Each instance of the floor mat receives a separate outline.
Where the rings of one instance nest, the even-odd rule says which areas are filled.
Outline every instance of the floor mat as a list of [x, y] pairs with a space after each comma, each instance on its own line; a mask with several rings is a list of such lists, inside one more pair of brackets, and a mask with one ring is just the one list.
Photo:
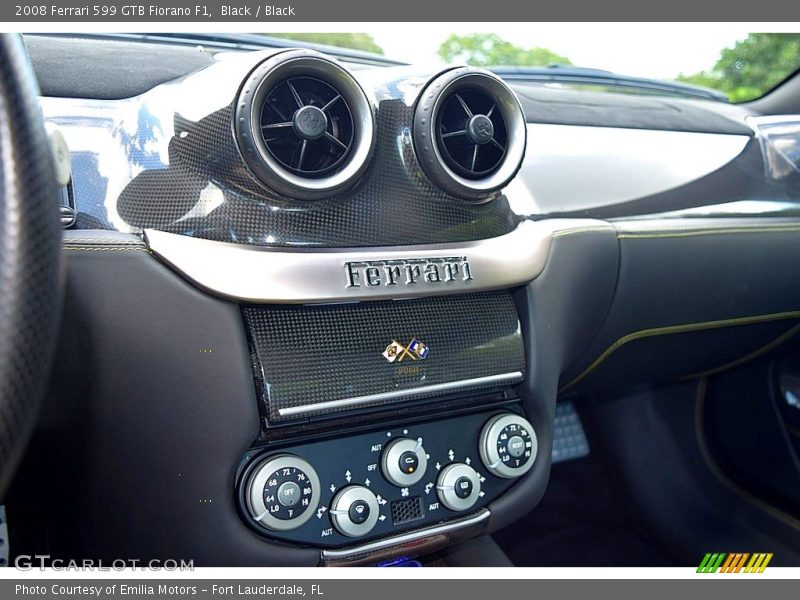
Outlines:
[[633, 529], [626, 514], [624, 498], [617, 498], [608, 474], [594, 453], [588, 457], [553, 465], [547, 490], [539, 506], [527, 516], [493, 536], [517, 566], [674, 566], [673, 562], [661, 553], [645, 533]]

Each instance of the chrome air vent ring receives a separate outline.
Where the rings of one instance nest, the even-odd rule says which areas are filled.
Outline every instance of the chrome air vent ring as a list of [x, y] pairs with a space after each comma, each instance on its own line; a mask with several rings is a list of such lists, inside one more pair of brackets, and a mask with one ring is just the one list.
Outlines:
[[259, 64], [248, 76], [237, 96], [234, 113], [234, 132], [242, 157], [252, 173], [263, 185], [289, 199], [311, 200], [334, 195], [354, 184], [367, 166], [372, 153], [375, 131], [373, 109], [368, 97], [349, 71], [331, 58], [311, 50], [289, 50], [272, 55]]
[[491, 198], [492, 194], [506, 185], [516, 174], [521, 166], [526, 144], [526, 125], [521, 106], [513, 92], [495, 75], [477, 68], [463, 67], [447, 71], [432, 80], [423, 91], [417, 104], [414, 117], [414, 141], [418, 157], [425, 172], [432, 181], [447, 192], [469, 200], [480, 201]]

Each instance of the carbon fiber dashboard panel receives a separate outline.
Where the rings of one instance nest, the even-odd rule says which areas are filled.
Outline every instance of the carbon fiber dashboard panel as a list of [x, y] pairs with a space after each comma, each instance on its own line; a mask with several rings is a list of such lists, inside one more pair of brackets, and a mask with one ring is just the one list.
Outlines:
[[128, 100], [41, 99], [46, 119], [60, 127], [72, 149], [77, 228], [112, 229], [135, 234], [149, 228], [219, 241], [270, 246], [338, 247], [387, 246], [470, 241], [508, 234], [522, 219], [501, 193], [486, 203], [474, 204], [447, 194], [429, 181], [418, 164], [412, 141], [413, 111], [418, 95], [432, 74], [401, 68], [381, 68], [355, 73], [372, 104], [377, 132], [373, 160], [355, 187], [332, 197], [311, 202], [284, 198], [262, 186], [247, 169], [232, 134], [232, 103], [244, 79], [256, 64], [275, 52], [257, 52], [219, 57], [213, 66]]
[[502, 387], [521, 381], [525, 368], [524, 351], [517, 311], [509, 291], [492, 292], [400, 301], [383, 301], [346, 305], [274, 307], [250, 306], [243, 308], [261, 384], [260, 390], [269, 422], [278, 423], [293, 417], [337, 413], [345, 410], [424, 398], [443, 391], [459, 391]]

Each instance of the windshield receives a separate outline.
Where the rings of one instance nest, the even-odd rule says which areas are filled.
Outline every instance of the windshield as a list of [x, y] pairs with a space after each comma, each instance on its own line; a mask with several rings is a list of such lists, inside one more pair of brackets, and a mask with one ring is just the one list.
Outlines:
[[[417, 32], [412, 42], [392, 29], [379, 29], [372, 33], [271, 33], [266, 35], [353, 49], [384, 55], [389, 58], [415, 64], [447, 64], [464, 63], [484, 67], [525, 67], [515, 70], [515, 79], [527, 79], [542, 84], [633, 93], [703, 96], [691, 90], [695, 87], [717, 91], [708, 98], [743, 103], [764, 95], [800, 68], [800, 34], [748, 32], [734, 27], [713, 27], [681, 25], [651, 29], [630, 26], [626, 28], [565, 26], [540, 29], [510, 27], [497, 33], [448, 30], [442, 27]], [[648, 85], [643, 80], [681, 83], [673, 87]]]

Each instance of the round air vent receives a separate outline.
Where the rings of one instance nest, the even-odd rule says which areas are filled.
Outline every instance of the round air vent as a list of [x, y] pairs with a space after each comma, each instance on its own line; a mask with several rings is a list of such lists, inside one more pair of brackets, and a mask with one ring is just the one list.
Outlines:
[[234, 130], [243, 158], [255, 176], [271, 189], [287, 197], [306, 200], [326, 197], [342, 191], [355, 182], [366, 166], [371, 155], [375, 132], [372, 107], [365, 93], [349, 72], [334, 60], [311, 50], [290, 50], [273, 55], [258, 65], [245, 82], [236, 101]]
[[521, 107], [514, 93], [496, 76], [483, 70], [465, 67], [447, 71], [430, 82], [424, 90], [417, 105], [414, 121], [414, 140], [420, 162], [429, 178], [449, 193], [471, 200], [485, 200], [511, 180], [520, 168], [526, 147], [526, 125]]

